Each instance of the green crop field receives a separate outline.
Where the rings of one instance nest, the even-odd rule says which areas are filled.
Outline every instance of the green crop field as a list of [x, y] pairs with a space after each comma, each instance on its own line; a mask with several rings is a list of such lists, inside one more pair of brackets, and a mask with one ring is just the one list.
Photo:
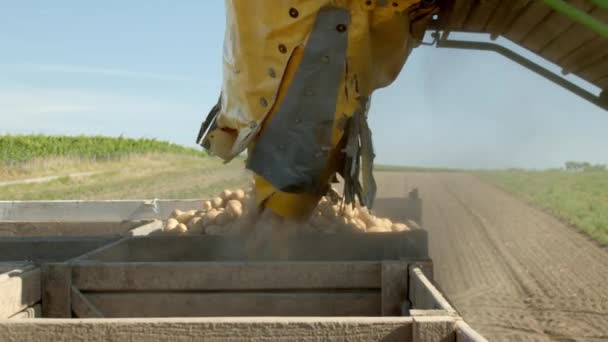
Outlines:
[[[47, 200], [70, 199], [86, 200], [111, 199], [186, 198], [207, 198], [226, 188], [247, 186], [251, 177], [244, 169], [243, 160], [238, 158], [226, 166], [217, 158], [208, 157], [201, 150], [150, 139], [137, 139], [102, 137], [75, 137], [31, 135], [29, 136], [0, 136], [0, 200]], [[29, 184], [18, 183], [24, 180], [38, 179], [42, 177], [53, 177], [51, 179]]]
[[601, 243], [608, 245], [608, 171], [586, 171], [568, 172], [559, 170], [545, 171], [533, 171], [511, 170], [509, 171], [486, 171], [476, 172], [479, 177], [523, 198], [535, 205], [546, 210], [566, 222], [577, 227]]
[[35, 135], [0, 135], [0, 163], [12, 165], [38, 159], [57, 157], [63, 157], [98, 160], [119, 158], [129, 155], [147, 153], [173, 153], [185, 155], [202, 156], [203, 152], [195, 149], [153, 139], [135, 139], [119, 137], [89, 136], [57, 136]]

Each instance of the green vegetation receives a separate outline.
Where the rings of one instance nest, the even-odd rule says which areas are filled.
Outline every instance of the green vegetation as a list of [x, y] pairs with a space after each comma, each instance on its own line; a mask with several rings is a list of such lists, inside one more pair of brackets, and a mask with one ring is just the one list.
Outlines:
[[[224, 165], [218, 158], [205, 158], [202, 151], [152, 139], [138, 139], [80, 136], [76, 137], [32, 135], [6, 136], [0, 136], [0, 200], [51, 200], [68, 199], [73, 200], [179, 198], [208, 198], [226, 188], [235, 187], [244, 187], [249, 181], [250, 177], [244, 169], [243, 160], [238, 158], [228, 165]], [[38, 183], [22, 184], [13, 184], [3, 183], [48, 176], [55, 177]]]
[[105, 160], [118, 159], [132, 154], [155, 153], [171, 153], [195, 156], [204, 156], [203, 152], [195, 149], [153, 139], [133, 139], [121, 137], [87, 136], [57, 136], [35, 135], [0, 135], [0, 163], [4, 164], [13, 165], [37, 159], [44, 159], [58, 157], [98, 160]]
[[[244, 169], [242, 160], [235, 160], [226, 166], [217, 158], [207, 158], [171, 153], [161, 153], [157, 154], [133, 155], [114, 161], [78, 163], [70, 164], [70, 171], [66, 172], [58, 168], [56, 173], [60, 178], [45, 182], [28, 184], [0, 185], [0, 200], [98, 200], [121, 199], [151, 199], [156, 198], [171, 199], [194, 198], [208, 198], [226, 188], [245, 187], [250, 181], [250, 177]], [[84, 171], [95, 171], [94, 175], [70, 176], [70, 173], [83, 171], [78, 165], [85, 166]]]
[[599, 170], [570, 172], [558, 170], [538, 171], [508, 170], [510, 171], [481, 171], [476, 174], [481, 178], [495, 184], [506, 190], [522, 197], [531, 203], [546, 210], [566, 222], [579, 228], [590, 236], [603, 244], [608, 244], [608, 171]]

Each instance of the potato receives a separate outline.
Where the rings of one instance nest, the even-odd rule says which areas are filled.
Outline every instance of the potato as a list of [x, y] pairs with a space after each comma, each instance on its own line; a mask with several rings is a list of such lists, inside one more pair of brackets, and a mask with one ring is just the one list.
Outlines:
[[212, 207], [216, 209], [222, 208], [223, 202], [222, 198], [218, 197], [214, 197], [211, 201]]
[[392, 227], [393, 223], [390, 219], [386, 218], [381, 218], [383, 219], [380, 219], [383, 224], [384, 227], [386, 227], [390, 229]]
[[188, 227], [183, 223], [179, 223], [177, 227], [175, 229], [176, 232], [181, 233], [186, 233], [188, 231]]
[[210, 211], [206, 213], [206, 215], [202, 217], [202, 222], [203, 226], [208, 226], [214, 224], [216, 218], [220, 212], [216, 209], [211, 209]]
[[164, 227], [163, 231], [167, 232], [175, 229], [180, 223], [174, 218], [170, 218]]
[[211, 201], [207, 200], [202, 202], [202, 209], [206, 211], [207, 211], [213, 208]]
[[242, 202], [245, 198], [245, 192], [241, 189], [237, 189], [237, 190], [233, 192], [233, 199], [234, 199], [238, 200]]
[[402, 223], [393, 223], [392, 227], [391, 225], [391, 230], [394, 232], [400, 232], [409, 230], [408, 226]]
[[386, 227], [378, 226], [373, 226], [369, 228], [368, 227], [367, 232], [370, 233], [387, 232], [388, 232], [387, 228]]
[[232, 195], [232, 191], [227, 189], [224, 189], [220, 195], [220, 196], [224, 202], [226, 202], [230, 200]]
[[237, 200], [230, 200], [226, 205], [226, 212], [233, 218], [238, 218], [243, 214], [243, 210], [241, 202]]
[[170, 218], [176, 218], [182, 214], [183, 214], [183, 211], [179, 210], [180, 209], [176, 209], [171, 213]]
[[215, 219], [215, 224], [220, 226], [224, 226], [232, 221], [232, 219], [231, 215], [226, 212], [220, 212]]

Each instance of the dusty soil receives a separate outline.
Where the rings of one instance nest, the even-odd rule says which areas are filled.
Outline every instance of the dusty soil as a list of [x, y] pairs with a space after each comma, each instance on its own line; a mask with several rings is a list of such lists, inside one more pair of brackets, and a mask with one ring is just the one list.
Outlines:
[[487, 184], [468, 174], [454, 173], [408, 173], [384, 172], [377, 174], [379, 192], [378, 211], [396, 218], [403, 214], [399, 210], [398, 199], [404, 197], [412, 187], [417, 187], [423, 200], [422, 226], [429, 231], [430, 251], [435, 267], [435, 279], [438, 285], [468, 322], [491, 341], [608, 341], [608, 250], [547, 214], [528, 205], [492, 185]]

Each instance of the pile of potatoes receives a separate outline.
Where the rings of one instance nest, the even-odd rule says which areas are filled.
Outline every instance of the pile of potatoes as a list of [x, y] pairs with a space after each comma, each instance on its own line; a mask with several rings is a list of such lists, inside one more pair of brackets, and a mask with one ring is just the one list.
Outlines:
[[232, 235], [244, 234], [268, 227], [283, 229], [290, 233], [305, 232], [319, 232], [328, 234], [342, 232], [399, 232], [409, 230], [408, 225], [401, 223], [393, 223], [389, 218], [380, 218], [371, 214], [368, 209], [357, 204], [353, 206], [334, 203], [327, 197], [323, 197], [309, 219], [304, 221], [287, 220], [275, 215], [269, 210], [259, 211], [256, 205], [251, 191], [239, 190], [225, 190], [218, 196], [208, 201], [202, 201], [202, 209], [185, 211], [175, 210], [166, 223], [163, 230], [168, 233], [187, 234]]

